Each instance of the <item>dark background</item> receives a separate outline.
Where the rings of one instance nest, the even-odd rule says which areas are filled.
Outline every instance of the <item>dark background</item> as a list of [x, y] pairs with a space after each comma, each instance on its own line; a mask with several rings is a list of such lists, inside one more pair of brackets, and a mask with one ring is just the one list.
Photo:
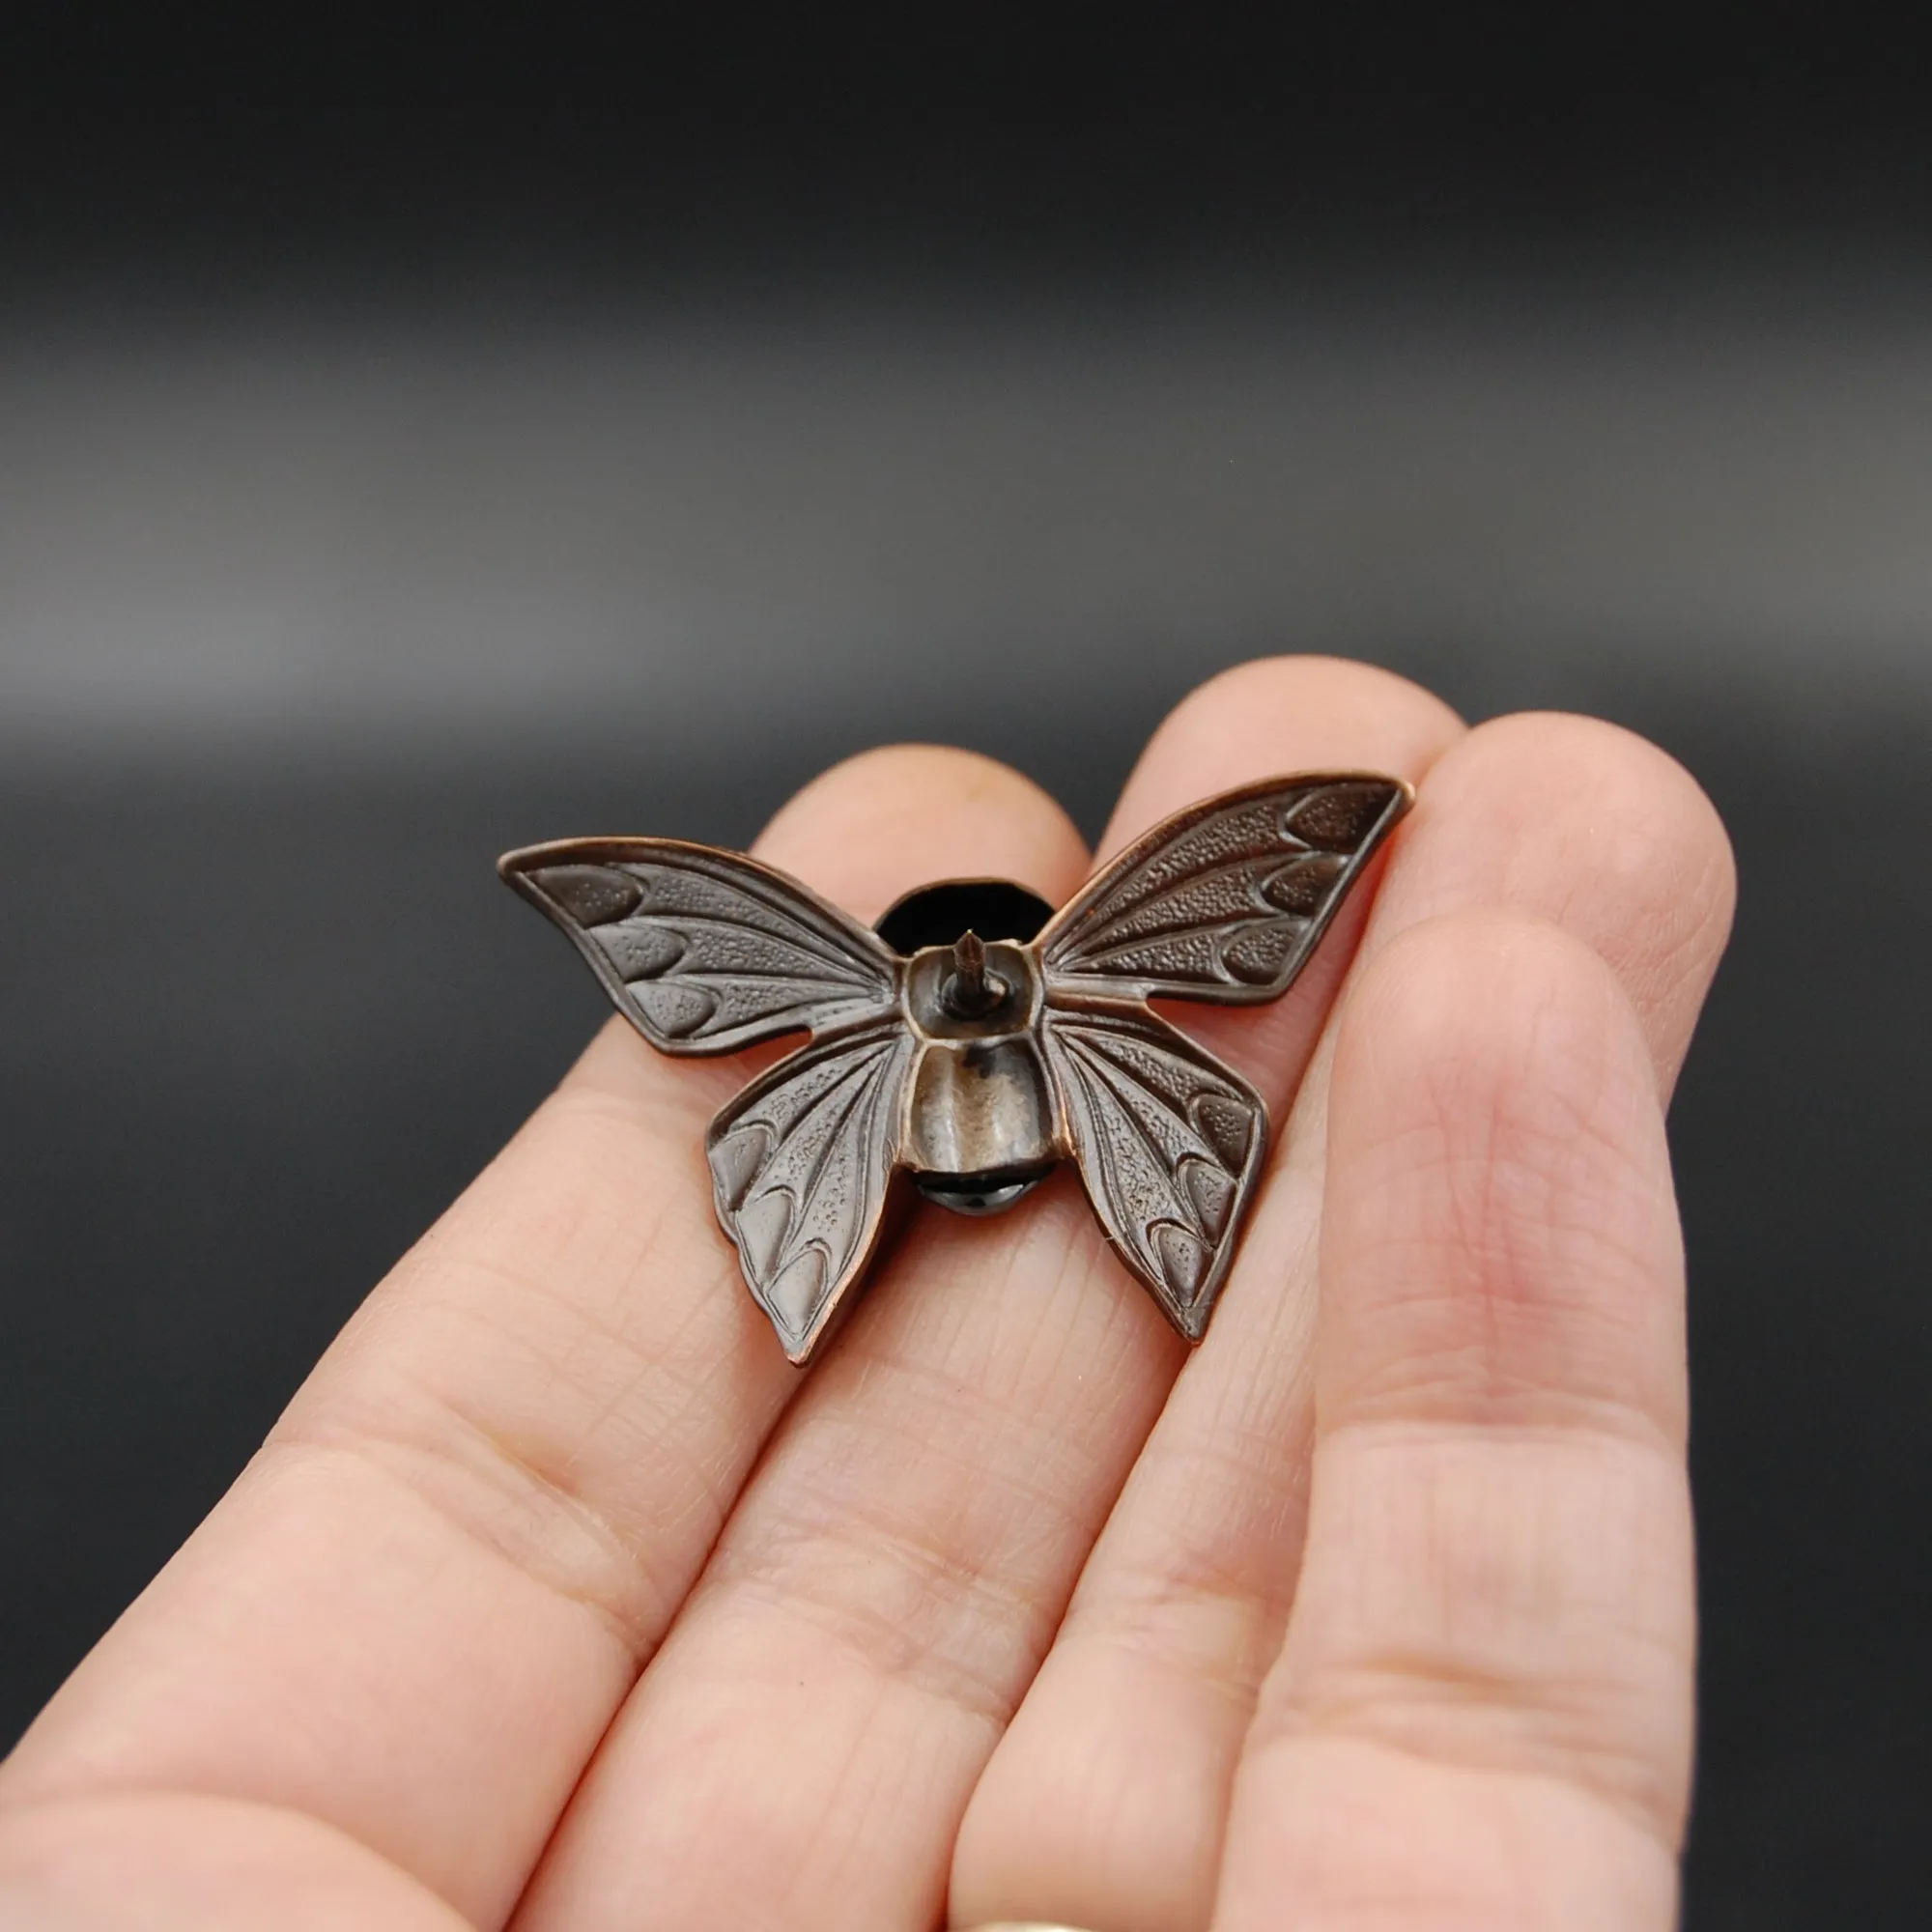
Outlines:
[[1032, 771], [1094, 831], [1145, 731], [1197, 679], [1257, 651], [1341, 648], [1430, 680], [1472, 716], [1546, 703], [1601, 711], [1656, 736], [1702, 778], [1734, 829], [1744, 882], [1739, 928], [1672, 1121], [1690, 1238], [1706, 1656], [1686, 1920], [1694, 1930], [1931, 1923], [1932, 1537], [1923, 1116], [1932, 774], [1932, 287], [1921, 47], [1763, 6], [1736, 9], [1293, 13], [1249, 40], [1097, 10], [875, 20], [736, 15], [513, 29], [340, 15], [309, 43], [290, 25], [71, 13], [13, 29], [0, 102], [0, 1735], [11, 1736], [219, 1492], [347, 1311], [544, 1092], [599, 1016], [597, 991], [492, 876], [497, 849], [566, 832], [650, 829], [739, 844], [816, 767], [884, 736], [960, 739]]

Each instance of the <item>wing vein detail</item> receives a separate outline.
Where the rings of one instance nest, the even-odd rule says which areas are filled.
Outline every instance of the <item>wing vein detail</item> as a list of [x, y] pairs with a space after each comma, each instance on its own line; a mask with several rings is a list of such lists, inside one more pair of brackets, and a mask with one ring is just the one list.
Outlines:
[[817, 1033], [875, 1009], [882, 1015], [893, 1007], [901, 964], [877, 936], [796, 882], [742, 855], [668, 840], [589, 839], [527, 848], [498, 862], [504, 877], [569, 934], [621, 1012], [659, 1049], [675, 1053], [719, 1053], [803, 1029]]
[[719, 1111], [706, 1141], [719, 1220], [740, 1254], [745, 1277], [793, 1360], [805, 1360], [865, 1265], [879, 1232], [887, 1189], [896, 1159], [897, 1104], [913, 1053], [912, 1036], [895, 1018], [808, 1046], [771, 1068]]
[[1251, 1088], [1192, 1040], [1144, 1009], [1050, 1007], [1044, 1032], [1065, 1102], [1072, 1144], [1093, 1206], [1115, 1249], [1183, 1336], [1200, 1338], [1229, 1265], [1266, 1147], [1266, 1111]]
[[1039, 942], [1049, 978], [1061, 985], [1087, 983], [1094, 996], [1179, 997], [1242, 1004], [1278, 997], [1291, 984], [1372, 852], [1408, 805], [1409, 791], [1400, 781], [1365, 774], [1274, 780], [1189, 808], [1124, 851], [1064, 908]]

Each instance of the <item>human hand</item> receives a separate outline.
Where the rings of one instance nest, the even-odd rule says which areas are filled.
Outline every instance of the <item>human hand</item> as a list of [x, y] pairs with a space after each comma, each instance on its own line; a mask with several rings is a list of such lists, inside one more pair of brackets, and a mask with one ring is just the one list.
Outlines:
[[[1385, 673], [1319, 659], [1254, 664], [1203, 687], [1162, 725], [1125, 789], [1106, 847], [1192, 800], [1268, 774], [1356, 766], [1415, 780], [1418, 804], [1293, 990], [1278, 1007], [1174, 1015], [1257, 1084], [1278, 1121], [1271, 1171], [1207, 1340], [1190, 1357], [1111, 1255], [1069, 1174], [992, 1224], [922, 1209], [875, 1270], [864, 1304], [809, 1376], [785, 1364], [712, 1218], [701, 1134], [746, 1065], [664, 1061], [613, 1021], [551, 1100], [351, 1321], [229, 1495], [67, 1684], [0, 1773], [0, 1925], [453, 1932], [465, 1925], [923, 1930], [1030, 1917], [1112, 1932], [1295, 1927], [1660, 1928], [1671, 1925], [1690, 1757], [1693, 1627], [1680, 1251], [1661, 1117], [1730, 917], [1729, 853], [1710, 807], [1676, 765], [1624, 732], [1575, 718], [1514, 717], [1466, 732], [1435, 699]], [[934, 877], [997, 873], [1064, 899], [1089, 861], [1059, 809], [1009, 770], [959, 753], [898, 748], [839, 766], [785, 807], [757, 850], [863, 919]]]

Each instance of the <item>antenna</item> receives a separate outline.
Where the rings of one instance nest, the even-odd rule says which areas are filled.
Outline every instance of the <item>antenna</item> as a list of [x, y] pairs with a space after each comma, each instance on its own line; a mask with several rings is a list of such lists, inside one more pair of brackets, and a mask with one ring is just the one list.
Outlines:
[[970, 927], [953, 945], [953, 967], [941, 987], [940, 1002], [951, 1016], [967, 1022], [983, 1018], [1003, 1002], [1010, 990], [1006, 981], [986, 969], [984, 943]]

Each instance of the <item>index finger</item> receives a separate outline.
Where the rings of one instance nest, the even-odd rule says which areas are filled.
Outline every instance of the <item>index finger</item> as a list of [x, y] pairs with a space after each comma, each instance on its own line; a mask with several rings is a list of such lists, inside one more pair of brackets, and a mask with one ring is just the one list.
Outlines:
[[[232, 1492], [52, 1702], [0, 1774], [7, 1803], [132, 1789], [193, 1791], [260, 1800], [327, 1820], [426, 1882], [479, 1923], [506, 1915], [593, 1747], [686, 1593], [766, 1435], [797, 1385], [713, 1221], [701, 1152], [706, 1119], [744, 1069], [664, 1062], [614, 1021], [536, 1116], [353, 1320]], [[991, 867], [1058, 898], [1086, 868], [1080, 838], [1045, 794], [1001, 765], [965, 753], [920, 747], [871, 754], [832, 772], [779, 815], [759, 850], [867, 919], [911, 884]]]

